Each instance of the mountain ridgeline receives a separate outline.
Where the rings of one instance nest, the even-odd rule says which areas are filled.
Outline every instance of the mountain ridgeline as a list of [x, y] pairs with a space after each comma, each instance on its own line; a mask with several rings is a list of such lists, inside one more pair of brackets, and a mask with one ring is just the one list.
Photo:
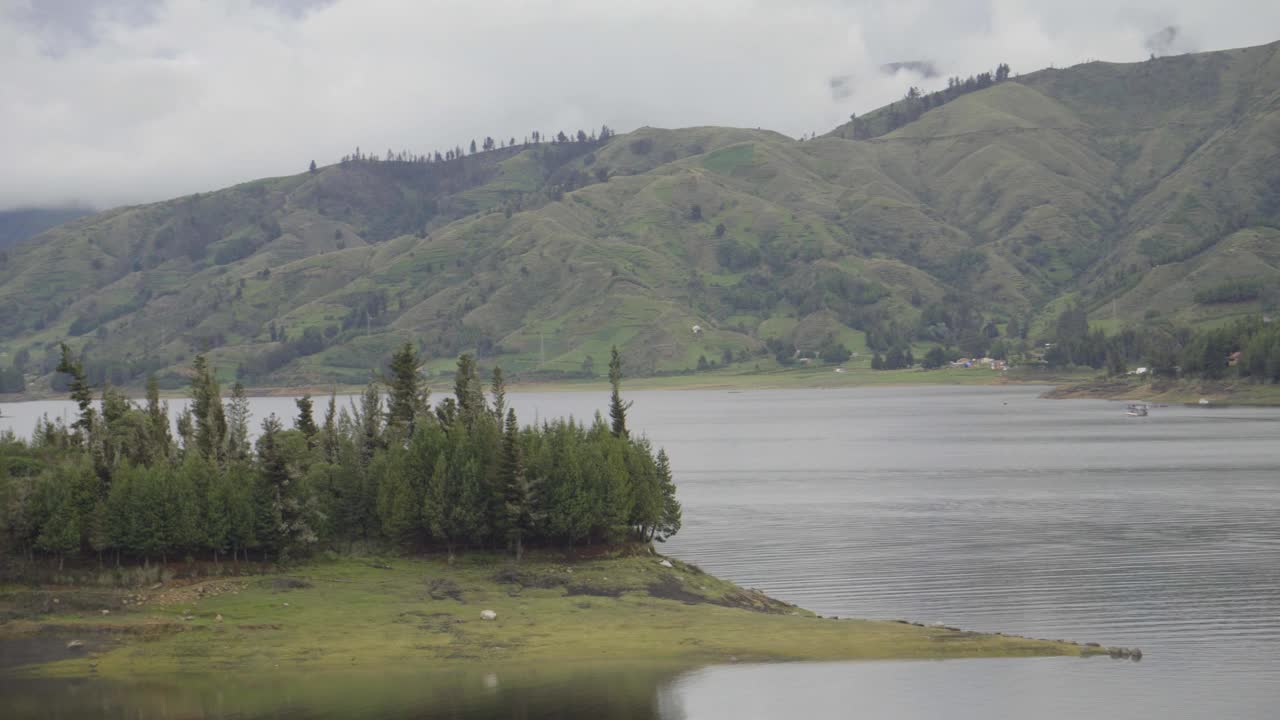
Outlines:
[[0, 255], [0, 347], [34, 383], [54, 377], [60, 341], [69, 340], [94, 381], [137, 385], [154, 372], [164, 386], [181, 387], [195, 353], [251, 386], [362, 382], [403, 342], [414, 342], [433, 372], [445, 373], [462, 351], [526, 377], [600, 376], [611, 345], [621, 348], [635, 374], [684, 372], [731, 363], [769, 364], [807, 353], [838, 358], [937, 345], [981, 352], [1012, 325], [1031, 340], [1050, 339], [1057, 318], [1068, 308], [1081, 308], [1092, 326], [1112, 332], [1139, 325], [1215, 326], [1280, 305], [1280, 42], [1254, 48], [1160, 58], [1134, 64], [1093, 63], [1014, 76], [1006, 65], [934, 93], [917, 92], [817, 138], [800, 142], [769, 131], [722, 128], [655, 129], [458, 149], [438, 158], [398, 153], [376, 160], [356, 154], [333, 166], [149, 205], [116, 209], [59, 226]]

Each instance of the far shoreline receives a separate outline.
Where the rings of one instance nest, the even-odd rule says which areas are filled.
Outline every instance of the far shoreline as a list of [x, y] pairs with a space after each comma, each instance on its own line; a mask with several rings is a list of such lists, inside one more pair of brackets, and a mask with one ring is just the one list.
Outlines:
[[[628, 377], [628, 388], [634, 391], [703, 391], [816, 390], [874, 388], [1039, 386], [1049, 388], [1040, 396], [1047, 399], [1091, 399], [1124, 400], [1196, 405], [1203, 398], [1213, 405], [1280, 406], [1280, 385], [1222, 381], [1178, 380], [1156, 380], [1131, 377], [1109, 378], [1094, 371], [1066, 370], [1061, 371], [1019, 368], [1001, 372], [980, 368], [873, 370], [863, 368], [837, 369], [825, 366], [812, 368], [792, 368], [767, 371], [735, 372], [731, 369], [699, 373]], [[333, 395], [359, 395], [367, 386], [347, 384], [246, 385], [249, 397], [290, 398], [308, 395], [319, 399]], [[560, 392], [608, 392], [607, 378], [555, 379], [529, 379], [516, 376], [508, 380], [508, 393]], [[0, 405], [66, 399], [66, 394], [47, 391], [0, 396]], [[434, 376], [426, 381], [432, 392], [447, 394], [452, 391], [451, 381]], [[186, 391], [161, 391], [161, 398], [171, 400], [188, 398]], [[130, 396], [142, 397], [142, 388], [125, 387]]]

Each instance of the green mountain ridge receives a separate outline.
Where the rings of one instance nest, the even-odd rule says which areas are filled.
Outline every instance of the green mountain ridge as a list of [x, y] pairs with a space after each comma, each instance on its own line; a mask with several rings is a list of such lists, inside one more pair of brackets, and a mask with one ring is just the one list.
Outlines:
[[[798, 141], [767, 131], [723, 128], [643, 129], [601, 140], [508, 147], [441, 163], [360, 160], [160, 203], [112, 210], [64, 224], [6, 252], [0, 271], [0, 349], [25, 358], [28, 376], [47, 376], [56, 362], [56, 342], [69, 338], [101, 378], [128, 385], [155, 371], [176, 386], [195, 352], [207, 349], [215, 366], [255, 384], [307, 385], [363, 381], [398, 344], [411, 339], [442, 368], [463, 350], [527, 376], [601, 372], [611, 344], [624, 349], [631, 374], [685, 371], [714, 362], [757, 362], [767, 348], [782, 355], [841, 343], [858, 353], [895, 345], [958, 342], [1011, 320], [1038, 330], [1068, 303], [1082, 303], [1096, 325], [1113, 328], [1158, 317], [1192, 325], [1219, 323], [1273, 304], [1280, 272], [1280, 42], [1264, 46], [1125, 64], [1097, 63], [1030, 73], [947, 98], [905, 99], [810, 141]], [[1241, 285], [1262, 289], [1239, 298], [1228, 290]]]

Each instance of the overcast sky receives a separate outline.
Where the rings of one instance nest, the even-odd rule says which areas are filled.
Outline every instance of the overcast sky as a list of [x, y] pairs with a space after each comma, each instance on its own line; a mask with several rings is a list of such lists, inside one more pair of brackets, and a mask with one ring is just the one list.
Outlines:
[[[888, 77], [878, 69], [887, 62], [931, 60], [943, 75], [976, 73], [1005, 60], [1017, 73], [1097, 59], [1131, 61], [1162, 54], [1263, 44], [1280, 38], [1280, 3], [1275, 0], [1070, 0], [456, 0], [0, 0], [0, 208], [75, 202], [101, 207], [162, 199], [264, 176], [297, 173], [312, 160], [330, 164], [352, 148], [438, 150], [486, 136], [523, 138], [529, 131], [611, 127], [718, 125], [771, 128], [792, 136], [827, 131], [852, 113], [869, 110], [900, 96], [908, 85], [937, 85], [906, 72]], [[831, 80], [843, 76], [848, 92], [833, 92]]]

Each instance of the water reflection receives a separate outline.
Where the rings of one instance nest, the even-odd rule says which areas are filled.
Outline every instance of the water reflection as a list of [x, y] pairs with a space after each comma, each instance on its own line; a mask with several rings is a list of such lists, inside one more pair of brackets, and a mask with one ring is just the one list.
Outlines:
[[660, 689], [668, 685], [674, 672], [644, 667], [609, 667], [593, 669], [529, 669], [410, 673], [402, 670], [312, 676], [181, 678], [141, 682], [116, 682], [100, 680], [0, 680], [6, 720], [45, 718], [126, 718], [140, 720], [287, 718], [294, 719], [363, 718], [397, 719], [490, 718], [636, 720], [682, 717], [678, 702], [666, 701], [667, 711], [659, 713]]

